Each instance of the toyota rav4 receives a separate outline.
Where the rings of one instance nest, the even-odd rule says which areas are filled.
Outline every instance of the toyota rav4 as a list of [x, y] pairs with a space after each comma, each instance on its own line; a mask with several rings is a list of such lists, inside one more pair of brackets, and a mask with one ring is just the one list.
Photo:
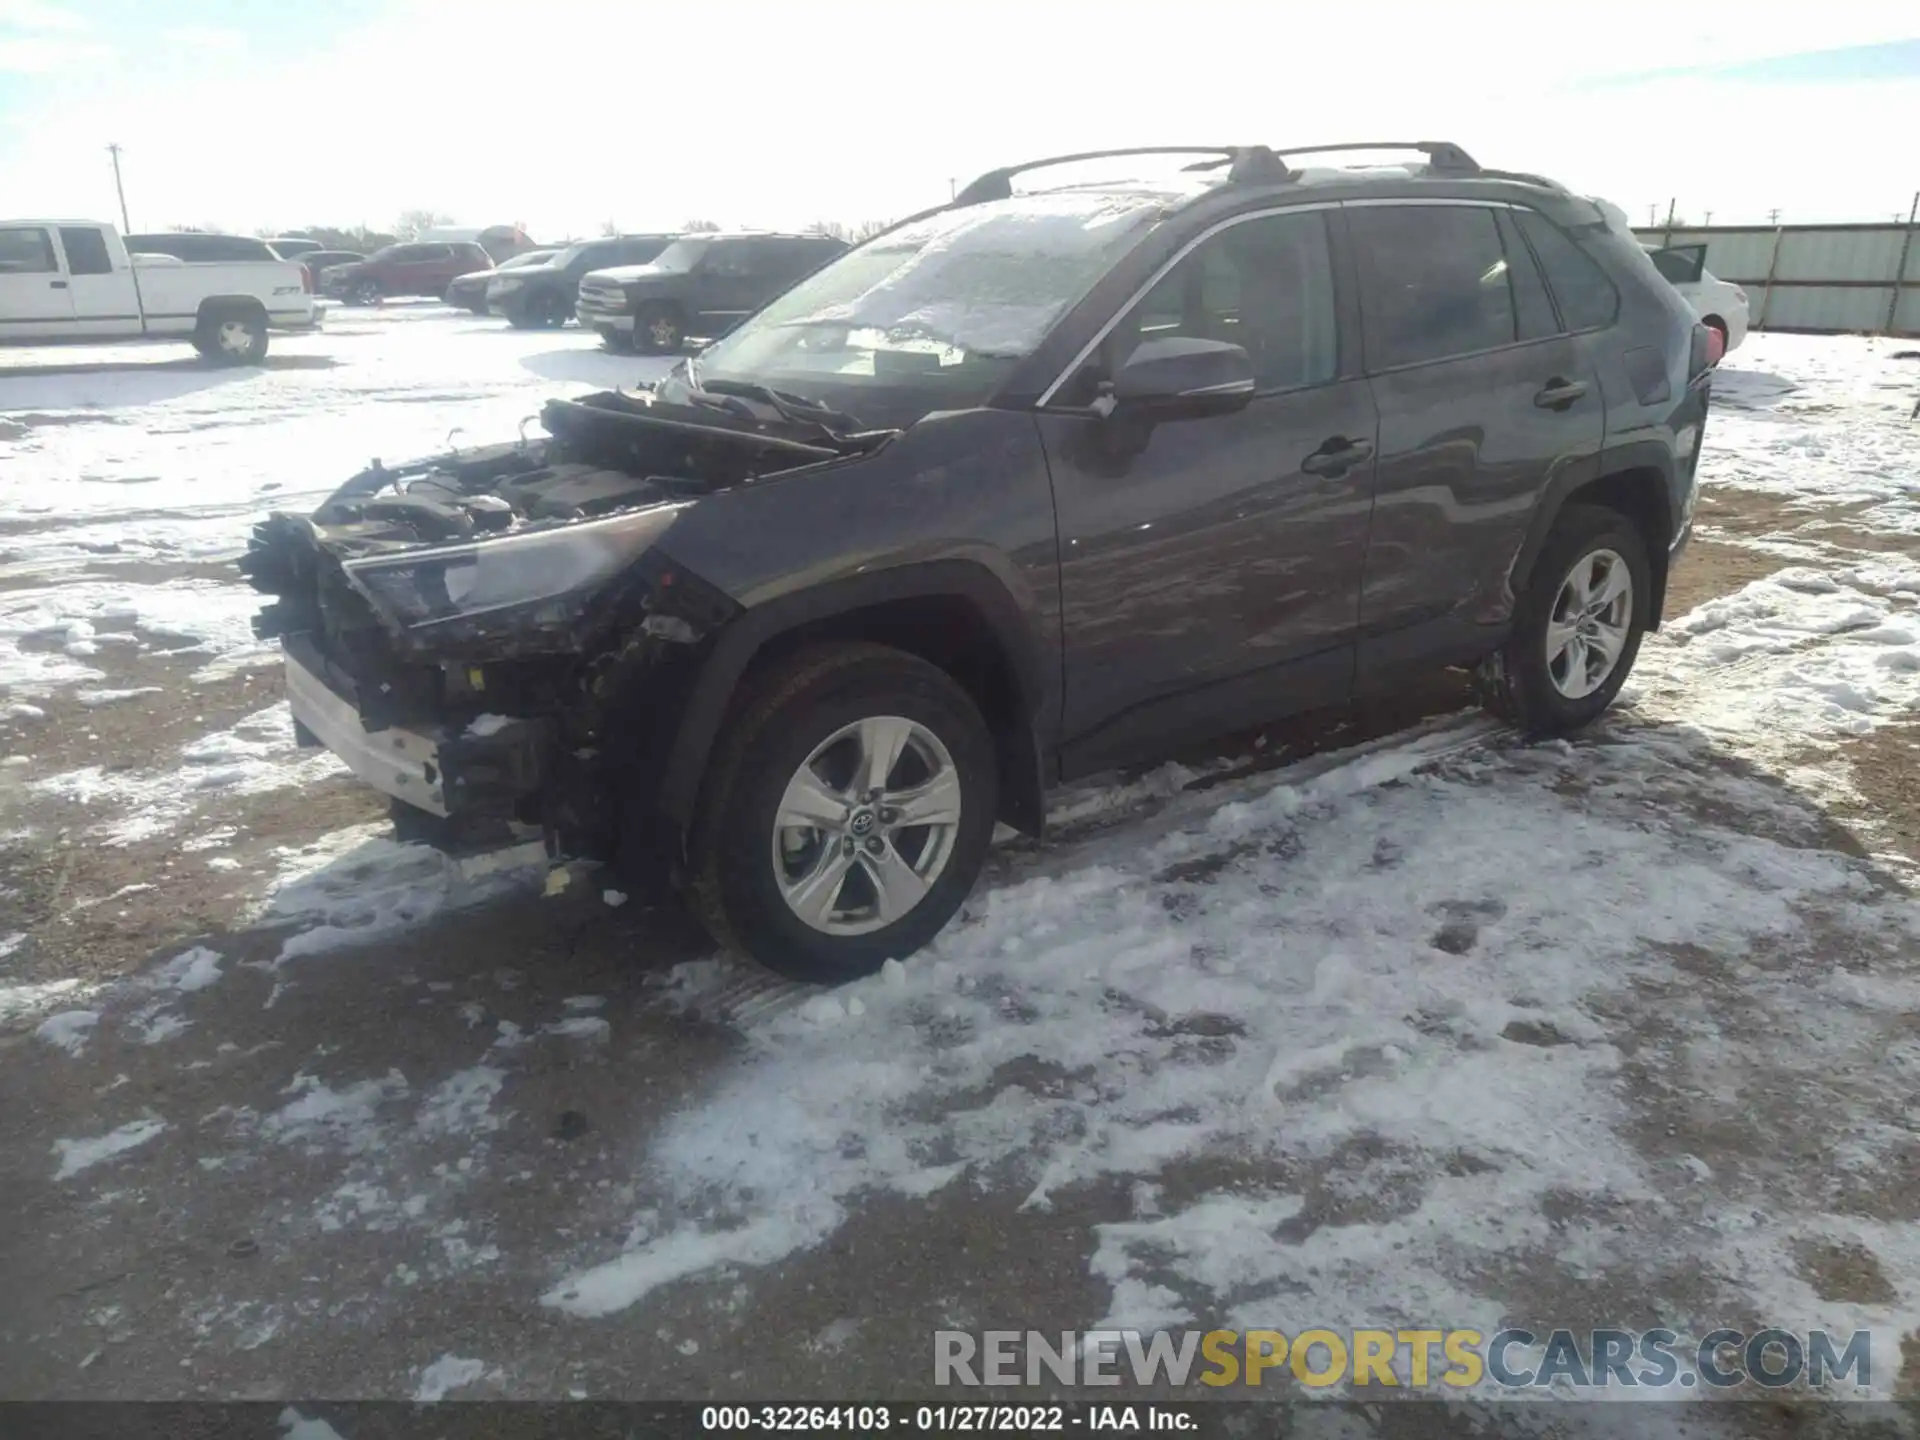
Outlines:
[[[1538, 176], [1483, 169], [1453, 144], [1425, 143], [1401, 166], [1295, 165], [1308, 152], [1245, 147], [1109, 152], [1009, 167], [849, 251], [650, 387], [548, 402], [543, 437], [363, 471], [310, 516], [271, 516], [242, 564], [271, 603], [257, 629], [284, 642], [289, 700], [301, 741], [329, 746], [366, 781], [450, 829], [504, 820], [542, 827], [553, 849], [676, 880], [719, 940], [795, 977], [855, 977], [927, 944], [975, 885], [997, 822], [1039, 833], [1047, 786], [1397, 684], [1418, 666], [1471, 668], [1491, 709], [1533, 736], [1580, 728], [1608, 707], [1662, 610], [1670, 566], [1688, 534], [1711, 374], [1705, 331], [1632, 238], [1611, 231], [1597, 206]], [[1025, 179], [1046, 165], [1161, 156], [1166, 177], [1041, 189]]]

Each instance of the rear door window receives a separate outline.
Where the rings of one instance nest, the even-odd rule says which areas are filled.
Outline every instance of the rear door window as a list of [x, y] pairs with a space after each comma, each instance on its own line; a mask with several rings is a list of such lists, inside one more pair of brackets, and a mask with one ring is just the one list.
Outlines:
[[1569, 235], [1537, 212], [1529, 209], [1516, 210], [1518, 223], [1537, 256], [1566, 328], [1574, 332], [1602, 328], [1611, 324], [1618, 310], [1619, 296], [1604, 271]]
[[1562, 333], [1550, 296], [1533, 255], [1521, 234], [1511, 211], [1502, 209], [1494, 212], [1509, 265], [1509, 279], [1513, 293], [1519, 339], [1523, 342]]
[[1507, 257], [1491, 209], [1472, 205], [1364, 206], [1349, 207], [1349, 225], [1361, 277], [1364, 336], [1370, 369], [1394, 368], [1483, 352], [1513, 344], [1519, 335]]
[[1697, 282], [1703, 277], [1706, 249], [1704, 245], [1668, 247], [1650, 252], [1650, 257], [1659, 273], [1671, 283], [1678, 285]]

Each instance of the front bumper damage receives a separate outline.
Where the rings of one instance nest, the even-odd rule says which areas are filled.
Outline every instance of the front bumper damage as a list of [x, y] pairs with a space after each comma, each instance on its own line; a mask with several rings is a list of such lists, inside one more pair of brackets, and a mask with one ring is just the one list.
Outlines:
[[395, 724], [369, 728], [362, 714], [357, 681], [327, 660], [309, 636], [283, 636], [287, 696], [299, 745], [329, 749], [361, 780], [386, 794], [442, 819], [516, 818], [542, 789], [555, 730], [550, 720], [487, 715], [466, 726], [429, 724], [416, 728]]
[[240, 570], [273, 601], [255, 617], [254, 632], [283, 646], [288, 701], [300, 744], [328, 748], [361, 780], [407, 807], [447, 821], [508, 822], [542, 828], [554, 853], [605, 859], [651, 825], [664, 761], [709, 637], [739, 612], [738, 603], [677, 563], [657, 545], [680, 511], [714, 488], [820, 461], [834, 452], [722, 417], [651, 409], [643, 399], [612, 395], [550, 404], [542, 417], [554, 439], [489, 447], [388, 468], [376, 461], [309, 516], [275, 514], [257, 526]]

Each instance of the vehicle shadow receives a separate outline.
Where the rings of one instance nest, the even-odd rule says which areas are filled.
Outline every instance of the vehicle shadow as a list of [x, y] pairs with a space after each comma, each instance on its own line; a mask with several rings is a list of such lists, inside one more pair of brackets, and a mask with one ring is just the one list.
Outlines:
[[1723, 366], [1714, 374], [1712, 395], [1713, 405], [1748, 411], [1768, 411], [1799, 390], [1798, 384], [1771, 372]]
[[609, 388], [629, 388], [651, 382], [665, 375], [674, 362], [674, 357], [644, 357], [618, 354], [602, 349], [567, 348], [520, 357], [521, 366], [545, 380], [593, 384]]
[[0, 364], [0, 415], [40, 412], [106, 411], [167, 402], [267, 375], [334, 369], [338, 362], [327, 356], [297, 355], [270, 355], [261, 366], [241, 368], [213, 367], [195, 357], [154, 360], [124, 358], [58, 363]]
[[340, 362], [333, 357], [320, 355], [270, 355], [256, 367], [214, 367], [196, 357], [179, 357], [162, 360], [120, 359], [58, 363], [0, 364], [0, 381], [19, 378], [105, 374], [188, 375], [212, 383], [244, 377], [261, 371], [274, 372], [312, 371], [338, 368]]

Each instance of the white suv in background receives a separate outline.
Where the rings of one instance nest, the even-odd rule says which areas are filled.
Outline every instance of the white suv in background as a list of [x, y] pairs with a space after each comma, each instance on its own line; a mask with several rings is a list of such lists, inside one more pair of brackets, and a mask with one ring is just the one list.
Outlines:
[[1749, 324], [1749, 302], [1745, 291], [1736, 285], [1718, 278], [1705, 268], [1706, 245], [1702, 244], [1684, 244], [1661, 249], [1648, 248], [1655, 266], [1683, 297], [1706, 325], [1720, 336], [1722, 354], [1738, 347], [1745, 337]]

